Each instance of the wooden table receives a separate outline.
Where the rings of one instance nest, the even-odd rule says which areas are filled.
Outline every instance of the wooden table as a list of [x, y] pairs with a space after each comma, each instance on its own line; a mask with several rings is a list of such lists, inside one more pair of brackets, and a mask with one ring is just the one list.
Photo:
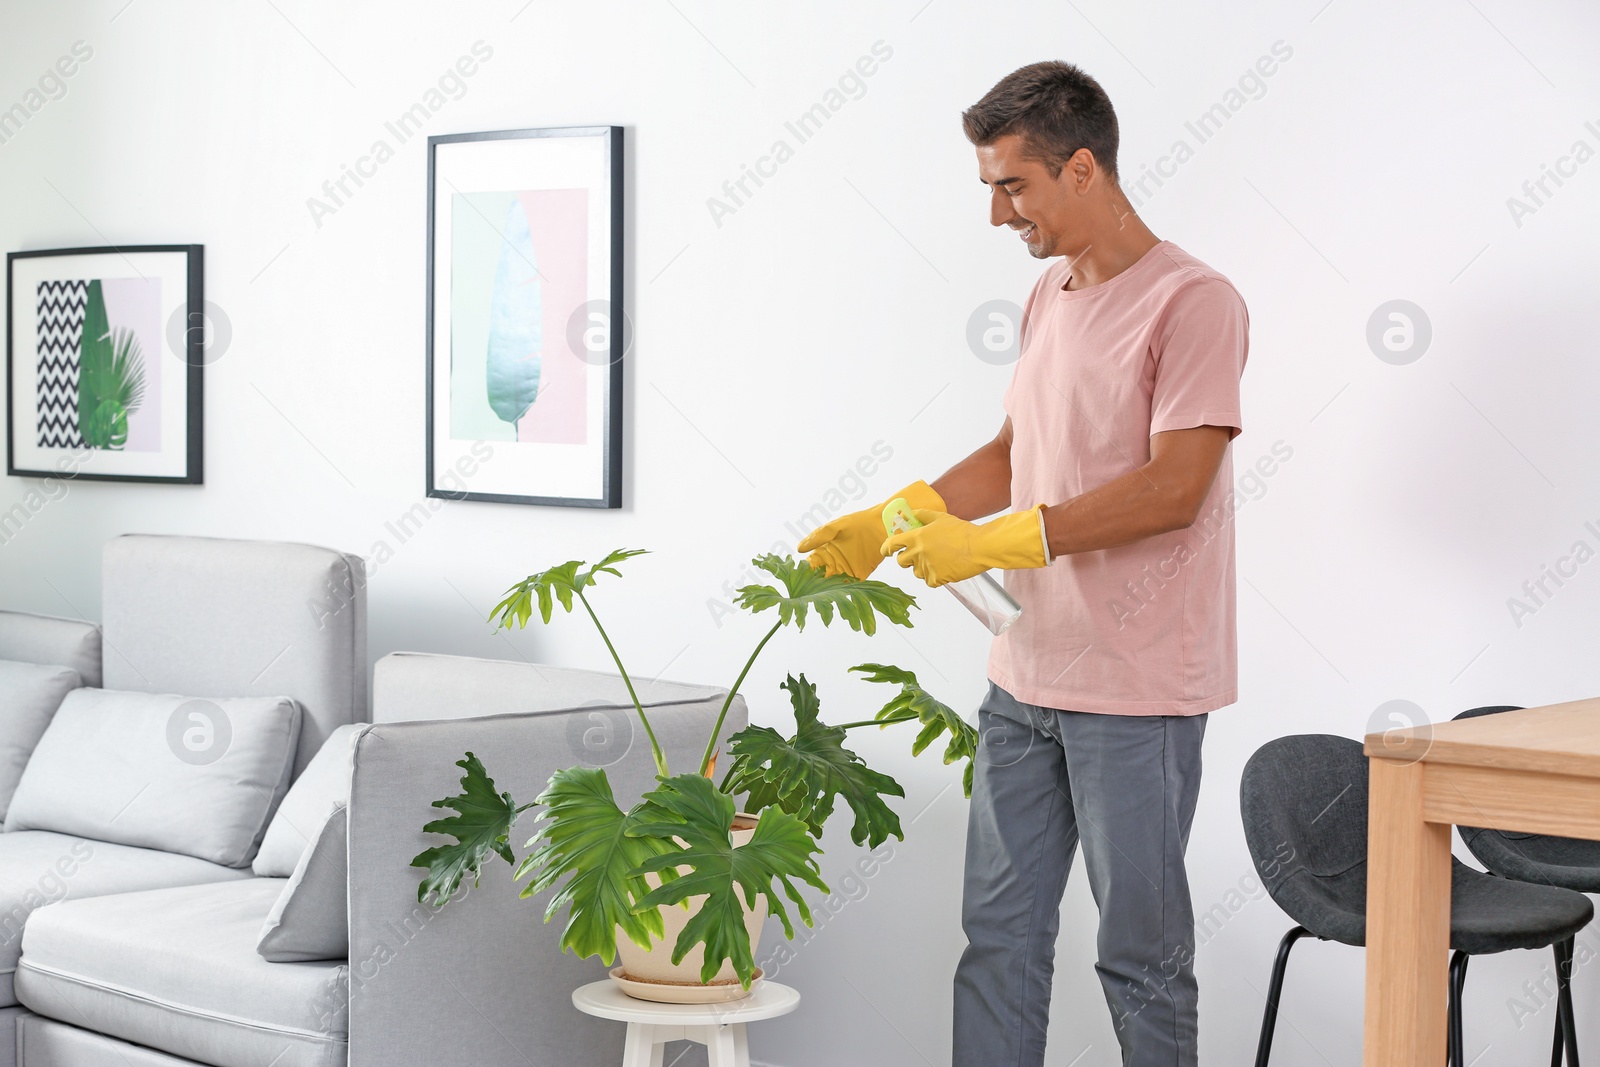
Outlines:
[[1432, 1067], [1445, 1064], [1452, 824], [1600, 840], [1600, 697], [1372, 735], [1364, 741], [1370, 764], [1369, 852], [1364, 1067]]

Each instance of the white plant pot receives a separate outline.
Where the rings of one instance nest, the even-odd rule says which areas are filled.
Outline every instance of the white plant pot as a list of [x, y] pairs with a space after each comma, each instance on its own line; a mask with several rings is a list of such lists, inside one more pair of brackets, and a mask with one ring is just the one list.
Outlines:
[[[685, 926], [707, 898], [704, 894], [686, 898], [686, 904], [662, 906], [661, 910], [665, 931], [664, 939], [653, 938], [650, 949], [641, 948], [618, 930], [617, 945], [620, 967], [612, 973], [625, 993], [636, 998], [664, 1002], [716, 1001], [741, 999], [751, 992], [742, 988], [730, 961], [725, 961], [710, 983], [701, 982], [700, 974], [704, 959], [704, 944], [696, 944], [677, 965], [671, 962], [672, 949]], [[767, 914], [765, 897], [758, 897], [754, 909], [744, 908], [744, 923], [754, 955]], [[734, 848], [747, 843], [754, 834], [755, 817], [741, 814], [735, 818], [732, 837]], [[646, 876], [653, 889], [660, 882], [654, 874]]]

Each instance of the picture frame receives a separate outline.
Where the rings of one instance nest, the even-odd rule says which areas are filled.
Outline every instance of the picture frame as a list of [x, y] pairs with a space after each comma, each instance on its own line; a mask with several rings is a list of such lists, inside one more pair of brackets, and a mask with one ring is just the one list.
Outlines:
[[622, 436], [624, 361], [632, 338], [623, 293], [623, 128], [586, 125], [430, 136], [427, 171], [425, 488], [427, 496], [468, 501], [614, 509], [622, 507]]
[[29, 250], [7, 253], [6, 376], [7, 471], [8, 476], [170, 484], [203, 484], [204, 247], [198, 243]]

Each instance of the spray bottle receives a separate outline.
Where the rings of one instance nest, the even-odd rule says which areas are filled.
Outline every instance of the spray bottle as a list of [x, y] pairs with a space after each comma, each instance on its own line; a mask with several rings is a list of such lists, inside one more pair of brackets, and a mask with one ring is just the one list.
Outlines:
[[[992, 576], [985, 572], [976, 576], [948, 584], [944, 587], [994, 634], [999, 635], [1015, 623], [1022, 613], [1022, 608]], [[887, 534], [892, 535], [922, 526], [906, 500], [902, 496], [890, 502], [883, 511], [883, 520]]]

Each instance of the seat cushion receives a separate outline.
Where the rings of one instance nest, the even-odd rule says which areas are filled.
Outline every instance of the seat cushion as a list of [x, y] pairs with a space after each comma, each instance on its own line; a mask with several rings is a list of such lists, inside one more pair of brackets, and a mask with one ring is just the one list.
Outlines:
[[[1572, 936], [1590, 922], [1594, 908], [1586, 896], [1569, 890], [1489, 876], [1452, 859], [1450, 947], [1476, 956], [1516, 949], [1542, 949]], [[1332, 876], [1317, 876], [1305, 871], [1296, 872], [1278, 885], [1273, 897], [1288, 914], [1316, 936], [1357, 946], [1366, 944], [1366, 866], [1365, 862]]]
[[199, 1067], [193, 1061], [174, 1057], [24, 1011], [15, 1024], [17, 1057], [16, 1063], [40, 1067]]
[[249, 873], [186, 856], [78, 838], [45, 831], [0, 832], [0, 1006], [17, 1004], [12, 985], [25, 925], [35, 909], [54, 902], [165, 887], [244, 879]]
[[41, 908], [28, 922], [16, 983], [21, 1003], [39, 1014], [215, 1067], [341, 1067], [347, 1057], [348, 968], [343, 961], [312, 963], [270, 963], [255, 952], [262, 924], [284, 886], [283, 879], [250, 879], [215, 884], [155, 890], [65, 902]]
[[1600, 841], [1480, 829], [1463, 826], [1458, 828], [1462, 838], [1475, 857], [1491, 871], [1506, 878], [1565, 888], [1586, 893], [1600, 893]]

